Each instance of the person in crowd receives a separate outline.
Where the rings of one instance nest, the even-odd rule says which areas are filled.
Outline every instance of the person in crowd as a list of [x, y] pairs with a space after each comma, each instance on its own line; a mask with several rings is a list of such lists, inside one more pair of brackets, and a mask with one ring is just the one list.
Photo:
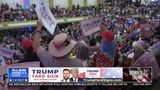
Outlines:
[[[112, 67], [114, 62], [114, 66], [125, 67], [133, 66], [136, 67], [153, 67], [153, 86], [152, 90], [157, 90], [159, 87], [159, 75], [160, 59], [159, 48], [160, 36], [159, 15], [159, 6], [141, 6], [137, 7], [134, 5], [128, 5], [121, 7], [121, 4], [119, 2], [118, 6], [103, 5], [99, 8], [91, 7], [81, 7], [78, 5], [73, 5], [72, 9], [62, 8], [61, 7], [51, 8], [53, 15], [57, 18], [70, 17], [89, 16], [89, 18], [93, 18], [96, 16], [102, 17], [103, 21], [102, 22], [101, 31], [93, 34], [89, 36], [84, 36], [80, 27], [80, 23], [64, 24], [60, 25], [58, 24], [53, 37], [44, 30], [44, 28], [42, 32], [42, 22], [38, 21], [36, 30], [34, 34], [32, 34], [34, 31], [26, 29], [26, 28], [22, 30], [20, 29], [1, 31], [0, 34], [1, 47], [6, 47], [6, 48], [18, 51], [17, 54], [21, 57], [19, 62], [39, 61], [46, 67], [81, 67], [85, 66], [104, 67]], [[9, 5], [1, 3], [0, 12], [0, 20], [3, 24], [3, 22], [17, 21], [32, 20], [36, 20], [37, 16], [35, 11], [35, 7], [31, 7], [28, 9], [24, 9], [21, 5], [17, 4], [15, 8], [9, 6]], [[83, 87], [49, 87], [49, 89], [62, 90], [66, 89], [71, 90], [83, 90]], [[93, 90], [104, 90], [109, 89], [105, 87], [104, 88], [98, 87], [93, 87]], [[33, 36], [33, 42], [30, 40]], [[147, 90], [147, 87], [142, 89]], [[16, 55], [14, 58], [18, 59]], [[155, 30], [152, 28], [156, 27]], [[132, 89], [135, 90], [135, 88]]]
[[[37, 29], [36, 29], [33, 42], [34, 42], [34, 48], [37, 54], [40, 59], [40, 62], [41, 60], [43, 66], [48, 67], [83, 67], [83, 63], [80, 59], [76, 58], [69, 58], [69, 55], [73, 48], [76, 46], [77, 42], [68, 37], [69, 36], [65, 33], [61, 33], [56, 35], [53, 39], [54, 40], [51, 40], [48, 47], [49, 51], [45, 51], [41, 46], [41, 42], [40, 41], [41, 37], [41, 33], [42, 27], [43, 26], [42, 21], [38, 21], [37, 24]], [[65, 87], [49, 87], [49, 90], [51, 89], [62, 90], [82, 90], [85, 88], [83, 87], [76, 87], [70, 86], [72, 87], [66, 86], [67, 87], [63, 86]]]
[[96, 53], [95, 55], [94, 53], [93, 59], [94, 63], [92, 64], [95, 64], [96, 67], [112, 67], [113, 65], [116, 52], [116, 48], [114, 40], [114, 33], [111, 31], [103, 31], [105, 32], [101, 32], [102, 39], [102, 43], [98, 46], [89, 47], [91, 51]]
[[77, 44], [77, 46], [75, 48], [74, 52], [76, 55], [76, 57], [80, 59], [81, 60], [82, 60], [84, 66], [88, 66], [87, 63], [87, 62], [90, 58], [89, 59], [90, 53], [90, 52], [87, 44], [83, 41], [79, 41]]
[[[41, 29], [43, 25], [42, 26], [42, 22], [39, 21], [37, 24], [37, 29], [34, 36], [34, 47], [36, 52], [40, 58], [40, 61], [41, 59], [43, 65], [46, 66], [59, 66], [63, 67], [67, 66], [65, 67], [74, 66], [83, 66], [81, 61], [79, 59], [71, 60], [70, 62], [70, 58], [68, 56], [74, 47], [76, 46], [77, 42], [72, 40], [69, 38], [68, 37], [66, 33], [61, 33], [55, 36], [51, 42], [50, 42], [48, 47], [49, 51], [50, 52], [47, 52], [42, 48], [40, 42], [41, 44], [40, 39], [41, 38], [40, 35]], [[47, 57], [48, 58], [47, 60], [49, 61], [46, 61], [46, 59]], [[62, 59], [64, 60], [61, 60]], [[57, 64], [54, 64], [55, 63]]]
[[[131, 66], [136, 67], [152, 67], [153, 72], [152, 75], [153, 79], [152, 77], [153, 81], [153, 87], [149, 89], [156, 90], [160, 89], [158, 88], [159, 86], [160, 85], [156, 84], [160, 82], [159, 77], [160, 79], [160, 70], [159, 65], [157, 59], [159, 59], [160, 53], [160, 42], [158, 42], [158, 43], [153, 45], [153, 46], [150, 47], [149, 51], [145, 52], [141, 57], [140, 56], [138, 60], [136, 60], [136, 62]], [[139, 88], [139, 90], [149, 90], [146, 88]]]
[[95, 39], [94, 35], [90, 36], [91, 38], [90, 42], [90, 46], [96, 46], [96, 41], [97, 43], [96, 37]]
[[155, 43], [160, 42], [160, 25], [156, 27], [154, 31], [154, 34], [152, 38], [152, 42]]
[[24, 52], [24, 59], [20, 60], [19, 63], [23, 62], [27, 62], [40, 61], [35, 51], [34, 50], [32, 42], [32, 40], [28, 39], [24, 39], [23, 41], [22, 39], [21, 45]]
[[144, 41], [140, 40], [138, 41], [133, 42], [133, 46], [132, 44], [134, 54], [133, 59], [134, 60], [136, 61], [141, 55], [145, 53], [145, 46], [146, 46]]
[[102, 41], [102, 45], [101, 43], [100, 48], [102, 51], [103, 52], [107, 55], [109, 55], [112, 60], [114, 60], [116, 52], [116, 48], [114, 40], [114, 36], [115, 37], [113, 32], [111, 31], [106, 31], [102, 33], [102, 38], [103, 36]]
[[138, 67], [152, 67], [153, 71], [153, 79], [159, 78], [160, 76], [160, 69], [158, 63], [156, 59], [157, 56], [158, 58], [160, 54], [159, 50], [160, 51], [159, 45], [160, 47], [160, 42], [156, 44], [155, 44], [149, 48], [149, 51], [145, 52], [142, 56], [138, 58], [134, 64], [131, 66]]
[[[154, 32], [153, 40], [155, 47], [159, 48], [157, 47], [160, 47], [158, 45], [160, 44], [158, 44], [160, 41], [160, 26], [157, 26], [155, 29], [155, 34]], [[159, 56], [160, 54], [157, 54], [155, 57], [160, 67], [160, 61]]]

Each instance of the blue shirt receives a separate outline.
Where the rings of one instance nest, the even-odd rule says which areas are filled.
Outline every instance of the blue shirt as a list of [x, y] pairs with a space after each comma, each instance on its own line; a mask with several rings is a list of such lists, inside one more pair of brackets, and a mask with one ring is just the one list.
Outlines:
[[116, 51], [116, 47], [114, 42], [110, 42], [112, 43], [102, 43], [100, 47], [100, 48], [104, 53], [108, 55], [113, 59], [115, 58]]

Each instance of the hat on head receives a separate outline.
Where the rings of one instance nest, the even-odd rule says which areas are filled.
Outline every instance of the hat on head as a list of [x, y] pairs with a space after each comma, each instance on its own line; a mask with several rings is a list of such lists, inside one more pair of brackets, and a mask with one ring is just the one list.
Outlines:
[[28, 48], [32, 47], [32, 40], [28, 39], [24, 39], [23, 41], [22, 39], [21, 45], [23, 49], [27, 50]]
[[62, 57], [66, 55], [71, 52], [71, 51], [75, 46], [77, 43], [76, 41], [72, 40], [69, 39], [67, 34], [65, 33], [61, 33], [57, 35], [53, 38], [53, 39], [49, 44], [49, 52], [52, 56], [57, 57]]
[[106, 40], [111, 41], [113, 41], [115, 36], [113, 32], [111, 31], [106, 31], [102, 33], [102, 37]]

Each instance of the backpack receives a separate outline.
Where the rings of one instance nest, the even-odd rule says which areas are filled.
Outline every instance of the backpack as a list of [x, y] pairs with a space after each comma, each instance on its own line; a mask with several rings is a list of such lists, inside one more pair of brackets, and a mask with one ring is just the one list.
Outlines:
[[113, 67], [113, 60], [108, 56], [110, 55], [107, 55], [103, 52], [98, 52], [95, 59], [96, 67]]

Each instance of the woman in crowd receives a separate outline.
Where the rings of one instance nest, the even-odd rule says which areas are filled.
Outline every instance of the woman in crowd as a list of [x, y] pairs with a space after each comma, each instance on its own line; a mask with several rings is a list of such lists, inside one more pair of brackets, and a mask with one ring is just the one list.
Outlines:
[[145, 53], [145, 46], [146, 46], [144, 41], [140, 40], [138, 41], [134, 41], [132, 45], [134, 56], [133, 55], [133, 60], [137, 61], [136, 60], [144, 53]]

